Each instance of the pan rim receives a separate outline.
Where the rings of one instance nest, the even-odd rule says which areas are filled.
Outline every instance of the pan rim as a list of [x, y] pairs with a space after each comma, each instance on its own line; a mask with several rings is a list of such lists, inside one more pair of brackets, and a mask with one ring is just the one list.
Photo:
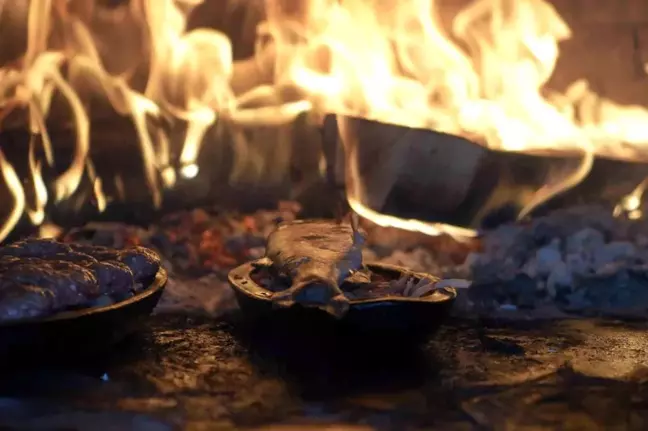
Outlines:
[[[260, 264], [264, 260], [263, 258], [244, 263], [231, 270], [228, 275], [228, 280], [231, 286], [239, 292], [252, 299], [264, 301], [270, 301], [270, 297], [272, 292], [257, 284], [250, 276], [256, 265]], [[398, 303], [419, 303], [437, 304], [455, 300], [458, 294], [457, 289], [450, 286], [436, 290], [440, 295], [432, 295], [417, 298], [398, 296], [386, 296], [378, 298], [362, 299], [353, 299], [349, 301], [351, 308], [361, 307], [367, 305], [386, 305]], [[424, 273], [415, 272], [399, 266], [375, 262], [371, 262], [364, 265], [370, 268], [377, 268], [391, 271], [406, 272], [414, 276], [424, 276], [438, 278]]]

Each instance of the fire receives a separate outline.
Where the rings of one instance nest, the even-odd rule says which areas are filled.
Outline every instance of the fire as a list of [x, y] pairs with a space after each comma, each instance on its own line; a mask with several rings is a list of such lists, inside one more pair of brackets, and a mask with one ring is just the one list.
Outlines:
[[[523, 213], [555, 194], [580, 182], [589, 172], [594, 156], [629, 159], [646, 158], [648, 110], [637, 106], [622, 106], [596, 96], [584, 79], [574, 83], [563, 95], [544, 89], [555, 68], [561, 42], [571, 36], [571, 30], [551, 5], [543, 0], [474, 0], [454, 17], [448, 33], [441, 23], [436, 0], [264, 0], [265, 19], [257, 25], [256, 53], [252, 59], [234, 62], [231, 41], [222, 32], [203, 28], [188, 30], [186, 21], [203, 0], [133, 0], [108, 7], [100, 0], [32, 0], [24, 17], [28, 43], [19, 61], [0, 65], [0, 120], [23, 115], [34, 138], [28, 150], [34, 202], [26, 202], [25, 191], [11, 163], [1, 155], [0, 170], [16, 202], [0, 230], [1, 241], [26, 214], [34, 225], [47, 224], [46, 205], [68, 199], [78, 188], [84, 175], [91, 179], [98, 209], [102, 211], [113, 197], [106, 196], [90, 159], [91, 99], [100, 96], [119, 114], [130, 118], [135, 126], [146, 178], [155, 205], [160, 205], [165, 188], [173, 187], [178, 176], [190, 180], [201, 173], [197, 159], [206, 134], [218, 121], [231, 125], [238, 157], [246, 157], [245, 128], [287, 124], [306, 111], [315, 119], [331, 113], [479, 138], [479, 142], [495, 150], [580, 153], [582, 162], [560, 180], [541, 189]], [[76, 132], [75, 153], [67, 169], [47, 185], [43, 179], [42, 168], [54, 166], [55, 156], [46, 125], [57, 101], [62, 99]], [[436, 234], [442, 231], [468, 236], [472, 232], [380, 215], [364, 206], [358, 196], [348, 196], [353, 210], [379, 224]], [[177, 161], [171, 150], [171, 136], [177, 136], [178, 127], [184, 135]], [[0, 0], [0, 20], [11, 5]], [[176, 127], [173, 134], [160, 125], [166, 122]], [[35, 152], [35, 142], [42, 144], [42, 157]], [[347, 181], [357, 184], [362, 179], [351, 176]]]
[[0, 230], [0, 238], [3, 238], [7, 236], [19, 221], [22, 214], [25, 208], [25, 198], [23, 189], [19, 178], [12, 165], [8, 163], [3, 153], [0, 150], [0, 171], [6, 183], [14, 198], [14, 204], [7, 219]]
[[45, 208], [48, 198], [48, 192], [42, 176], [41, 162], [36, 160], [34, 145], [34, 138], [31, 139], [29, 149], [29, 167], [34, 186], [34, 195], [35, 201], [33, 209], [26, 208], [27, 214], [34, 225], [41, 226], [45, 218]]
[[437, 224], [427, 223], [412, 219], [403, 219], [387, 215], [377, 213], [364, 205], [354, 198], [349, 196], [348, 200], [352, 210], [360, 216], [371, 221], [377, 225], [383, 227], [392, 227], [405, 230], [421, 232], [427, 235], [436, 236], [443, 234], [447, 234], [460, 241], [468, 239], [475, 236], [477, 233], [469, 229], [443, 224]]

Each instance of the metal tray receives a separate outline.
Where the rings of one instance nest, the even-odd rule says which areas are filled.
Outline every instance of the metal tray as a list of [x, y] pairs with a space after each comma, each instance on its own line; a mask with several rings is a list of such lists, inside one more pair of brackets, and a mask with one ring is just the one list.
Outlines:
[[[583, 167], [583, 152], [568, 153], [551, 151], [529, 153], [495, 150], [467, 139], [430, 130], [413, 128], [353, 117], [329, 115], [322, 130], [328, 183], [352, 196], [368, 209], [381, 214], [431, 223], [442, 223], [469, 229], [488, 229], [503, 223], [515, 221], [521, 214], [523, 208], [534, 208], [532, 214], [542, 214], [551, 210], [579, 204], [599, 204], [613, 208], [641, 184], [646, 176], [647, 164], [639, 161], [617, 160], [596, 155], [590, 169], [580, 181], [572, 182]], [[350, 141], [343, 145], [340, 133], [342, 125]], [[346, 174], [350, 171], [356, 172], [354, 181], [347, 181]], [[345, 147], [353, 150], [345, 157]]]
[[[269, 323], [279, 323], [295, 330], [304, 329], [309, 332], [314, 326], [322, 324], [339, 327], [345, 331], [399, 335], [404, 334], [415, 335], [419, 334], [426, 335], [436, 330], [449, 314], [457, 295], [456, 289], [452, 288], [439, 289], [432, 295], [424, 298], [392, 297], [355, 300], [350, 300], [350, 308], [346, 315], [338, 321], [324, 312], [313, 308], [305, 308], [298, 305], [285, 309], [275, 309], [270, 299], [271, 293], [252, 279], [251, 275], [259, 261], [252, 261], [233, 269], [228, 276], [229, 283], [233, 289], [240, 307], [246, 317], [265, 320]], [[365, 265], [372, 271], [397, 276], [405, 272], [416, 276], [418, 274], [397, 266], [374, 263]]]
[[157, 304], [167, 283], [167, 272], [161, 268], [147, 288], [128, 299], [111, 305], [62, 312], [46, 318], [21, 320], [0, 325], [0, 363], [28, 360], [30, 361], [42, 359], [48, 360], [54, 357], [65, 356], [76, 356], [98, 352], [113, 345], [140, 328]]

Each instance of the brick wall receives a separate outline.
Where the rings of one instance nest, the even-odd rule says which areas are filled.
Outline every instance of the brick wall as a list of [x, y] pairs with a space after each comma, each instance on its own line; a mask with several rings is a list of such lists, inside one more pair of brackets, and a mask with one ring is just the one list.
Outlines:
[[[560, 43], [561, 54], [553, 77], [549, 84], [552, 89], [563, 90], [576, 79], [585, 78], [590, 82], [591, 88], [600, 94], [622, 103], [634, 103], [648, 106], [648, 76], [644, 69], [644, 64], [648, 63], [648, 0], [549, 0], [573, 31], [572, 39]], [[471, 0], [439, 0], [443, 22], [447, 24], [460, 8], [468, 4]]]
[[648, 63], [648, 0], [552, 0], [553, 4], [573, 30], [573, 37], [561, 45], [561, 54], [554, 78], [551, 83], [555, 88], [562, 88], [579, 77], [586, 77], [597, 92], [620, 102], [629, 103], [636, 103], [648, 106], [648, 77], [644, 65]]
[[[550, 0], [573, 31], [573, 37], [561, 44], [561, 55], [555, 72], [549, 86], [562, 91], [575, 80], [584, 77], [590, 82], [592, 88], [600, 94], [622, 103], [635, 103], [648, 106], [648, 76], [644, 70], [644, 63], [648, 63], [648, 0]], [[235, 40], [236, 56], [240, 58], [251, 54], [255, 22], [262, 16], [259, 0], [249, 0], [245, 3], [234, 0], [206, 0], [201, 12], [194, 16], [194, 26], [213, 26], [225, 31]], [[470, 0], [437, 0], [444, 24], [448, 24], [457, 11], [470, 2]]]

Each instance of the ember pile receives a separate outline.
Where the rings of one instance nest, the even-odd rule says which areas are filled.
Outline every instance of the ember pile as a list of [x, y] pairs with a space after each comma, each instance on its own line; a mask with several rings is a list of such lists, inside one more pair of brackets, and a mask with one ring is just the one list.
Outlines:
[[[478, 239], [460, 242], [448, 237], [433, 237], [381, 227], [365, 222], [363, 226], [369, 236], [362, 260], [403, 266], [413, 271], [430, 273], [439, 277], [473, 280], [472, 287], [461, 293], [457, 313], [524, 313], [536, 316], [554, 316], [566, 313], [599, 313], [621, 315], [644, 315], [648, 309], [648, 223], [613, 216], [607, 209], [596, 207], [581, 207], [563, 210], [523, 223], [505, 225], [485, 233]], [[64, 240], [119, 248], [131, 245], [141, 245], [153, 248], [165, 258], [163, 264], [171, 276], [168, 287], [159, 309], [165, 311], [187, 310], [217, 314], [236, 306], [227, 283], [227, 273], [237, 265], [263, 256], [266, 237], [280, 222], [297, 219], [300, 208], [296, 203], [285, 202], [273, 211], [263, 210], [248, 214], [205, 208], [171, 214], [147, 229], [120, 224], [93, 223], [66, 233]]]
[[469, 254], [463, 264], [454, 268], [446, 268], [447, 272], [468, 277], [474, 281], [474, 286], [470, 293], [471, 305], [484, 310], [499, 308], [514, 310], [522, 308], [545, 308], [549, 313], [557, 311], [628, 316], [645, 316], [648, 311], [648, 225], [645, 221], [614, 217], [610, 211], [600, 207], [582, 206], [558, 211], [523, 224], [505, 225], [485, 234], [481, 240], [481, 250]]

